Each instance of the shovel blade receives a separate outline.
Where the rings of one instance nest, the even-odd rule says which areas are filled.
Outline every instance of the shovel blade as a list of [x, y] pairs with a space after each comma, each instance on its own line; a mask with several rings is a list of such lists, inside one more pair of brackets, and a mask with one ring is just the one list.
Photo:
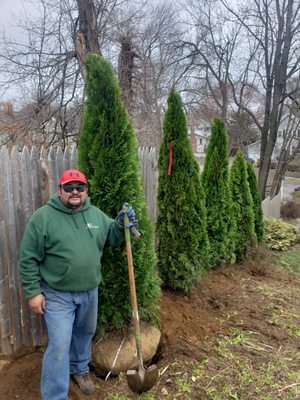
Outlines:
[[126, 376], [128, 385], [132, 391], [139, 394], [143, 392], [145, 392], [151, 389], [155, 384], [157, 380], [157, 369], [156, 365], [152, 365], [146, 370], [143, 368], [139, 368], [139, 370], [129, 370], [126, 372]]

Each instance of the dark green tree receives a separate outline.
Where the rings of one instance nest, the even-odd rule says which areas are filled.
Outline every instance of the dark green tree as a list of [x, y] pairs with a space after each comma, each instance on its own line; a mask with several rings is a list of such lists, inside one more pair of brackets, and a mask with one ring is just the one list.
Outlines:
[[230, 185], [232, 200], [233, 217], [236, 223], [235, 240], [235, 252], [237, 261], [243, 261], [246, 256], [248, 251], [253, 245], [256, 238], [254, 227], [254, 219], [253, 202], [248, 179], [247, 166], [241, 151], [236, 152], [236, 156], [232, 164], [230, 172]]
[[164, 286], [174, 289], [187, 292], [199, 277], [202, 271], [207, 267], [208, 243], [206, 228], [206, 215], [203, 190], [201, 184], [198, 164], [195, 159], [188, 137], [186, 121], [180, 96], [172, 89], [168, 99], [167, 109], [164, 119], [164, 133], [159, 155], [158, 214], [157, 228], [158, 242], [158, 266]]
[[247, 162], [248, 180], [253, 201], [254, 219], [254, 223], [255, 231], [258, 243], [263, 243], [264, 239], [264, 219], [263, 215], [261, 197], [258, 189], [258, 185], [256, 175], [253, 166], [251, 162]]
[[[85, 61], [87, 69], [87, 83], [82, 126], [79, 142], [78, 157], [78, 166], [87, 175], [90, 185], [90, 194], [92, 202], [112, 218], [116, 217], [124, 202], [128, 201], [133, 207], [139, 221], [139, 230], [142, 236], [139, 240], [132, 240], [132, 249], [140, 316], [141, 320], [156, 324], [158, 316], [158, 303], [160, 292], [160, 282], [155, 268], [156, 264], [153, 236], [153, 227], [144, 198], [139, 166], [137, 143], [134, 131], [126, 110], [121, 100], [121, 95], [119, 86], [110, 64], [100, 56], [95, 54], [88, 54]], [[114, 248], [110, 247], [105, 248], [102, 265], [103, 284], [99, 288], [99, 319], [98, 329], [105, 330], [124, 327], [132, 315], [130, 302], [126, 255], [124, 246]]]
[[207, 229], [210, 246], [210, 262], [212, 267], [224, 266], [233, 261], [234, 239], [234, 233], [235, 227], [232, 217], [231, 196], [229, 184], [228, 153], [228, 139], [224, 124], [220, 119], [216, 118], [212, 121], [210, 141], [207, 148], [202, 177], [202, 183], [205, 196], [207, 216]]

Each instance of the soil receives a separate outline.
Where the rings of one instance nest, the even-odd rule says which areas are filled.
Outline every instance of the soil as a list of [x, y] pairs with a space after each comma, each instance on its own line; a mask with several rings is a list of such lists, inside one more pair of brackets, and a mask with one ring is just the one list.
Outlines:
[[[130, 399], [244, 399], [300, 399], [299, 385], [300, 377], [300, 353], [299, 349], [300, 323], [300, 277], [292, 272], [280, 269], [270, 261], [269, 254], [259, 250], [256, 260], [247, 261], [243, 264], [210, 271], [187, 296], [164, 290], [161, 301], [161, 320], [162, 340], [154, 362], [159, 370], [158, 381], [151, 391], [139, 396], [129, 390], [124, 374], [107, 380], [92, 373], [92, 377], [96, 384], [96, 390], [92, 396], [84, 396], [72, 380], [68, 400], [101, 399], [125, 400]], [[0, 357], [0, 400], [40, 400], [39, 385], [43, 348], [24, 349], [13, 358]]]

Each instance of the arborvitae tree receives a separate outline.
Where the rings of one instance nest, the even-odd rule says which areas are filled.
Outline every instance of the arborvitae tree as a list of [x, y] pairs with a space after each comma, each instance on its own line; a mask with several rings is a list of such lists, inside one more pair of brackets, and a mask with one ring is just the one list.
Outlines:
[[206, 215], [203, 190], [201, 184], [198, 165], [196, 161], [189, 141], [185, 116], [180, 96], [172, 89], [168, 99], [168, 105], [164, 120], [164, 134], [159, 154], [158, 215], [157, 227], [158, 243], [158, 266], [164, 286], [177, 290], [188, 291], [200, 275], [203, 269], [207, 267], [208, 241], [206, 229]]
[[232, 261], [234, 245], [233, 241], [235, 226], [232, 218], [231, 197], [229, 182], [228, 158], [227, 133], [225, 129], [224, 124], [220, 119], [215, 118], [211, 126], [211, 134], [209, 143], [207, 148], [202, 177], [202, 183], [205, 196], [207, 216], [207, 229], [210, 246], [210, 262], [212, 267], [216, 267], [225, 265]]
[[254, 225], [258, 243], [262, 243], [264, 240], [264, 219], [263, 215], [261, 197], [258, 188], [257, 180], [254, 169], [252, 164], [248, 160], [247, 164], [248, 180], [253, 201], [254, 219]]
[[[111, 65], [99, 55], [90, 54], [86, 57], [87, 77], [86, 97], [84, 105], [83, 122], [79, 140], [78, 161], [79, 168], [86, 174], [90, 184], [90, 194], [92, 203], [114, 219], [122, 207], [124, 202], [128, 201], [133, 207], [139, 222], [139, 229], [142, 237], [138, 240], [132, 240], [132, 248], [140, 318], [151, 323], [156, 323], [158, 316], [158, 303], [160, 292], [160, 282], [155, 269], [156, 260], [153, 237], [153, 227], [144, 198], [140, 172], [136, 137], [130, 120], [121, 99], [120, 89]], [[112, 328], [124, 327], [132, 315], [130, 302], [126, 255], [124, 246], [114, 248], [107, 245], [103, 254], [102, 265], [103, 284], [99, 288], [99, 319], [98, 329], [107, 331]]]
[[247, 252], [256, 239], [254, 228], [254, 219], [253, 202], [248, 179], [247, 166], [241, 151], [238, 151], [232, 165], [230, 172], [230, 185], [232, 200], [233, 217], [236, 223], [235, 250], [237, 261], [242, 261], [247, 254]]

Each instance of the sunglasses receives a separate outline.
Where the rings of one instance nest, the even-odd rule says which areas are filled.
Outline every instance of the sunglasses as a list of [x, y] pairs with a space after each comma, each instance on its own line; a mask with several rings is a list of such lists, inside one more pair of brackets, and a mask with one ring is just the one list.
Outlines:
[[61, 186], [66, 193], [70, 193], [74, 190], [76, 190], [78, 192], [84, 192], [86, 188], [86, 185], [84, 184], [79, 184], [75, 185], [69, 184], [64, 184], [66, 185], [61, 185]]

